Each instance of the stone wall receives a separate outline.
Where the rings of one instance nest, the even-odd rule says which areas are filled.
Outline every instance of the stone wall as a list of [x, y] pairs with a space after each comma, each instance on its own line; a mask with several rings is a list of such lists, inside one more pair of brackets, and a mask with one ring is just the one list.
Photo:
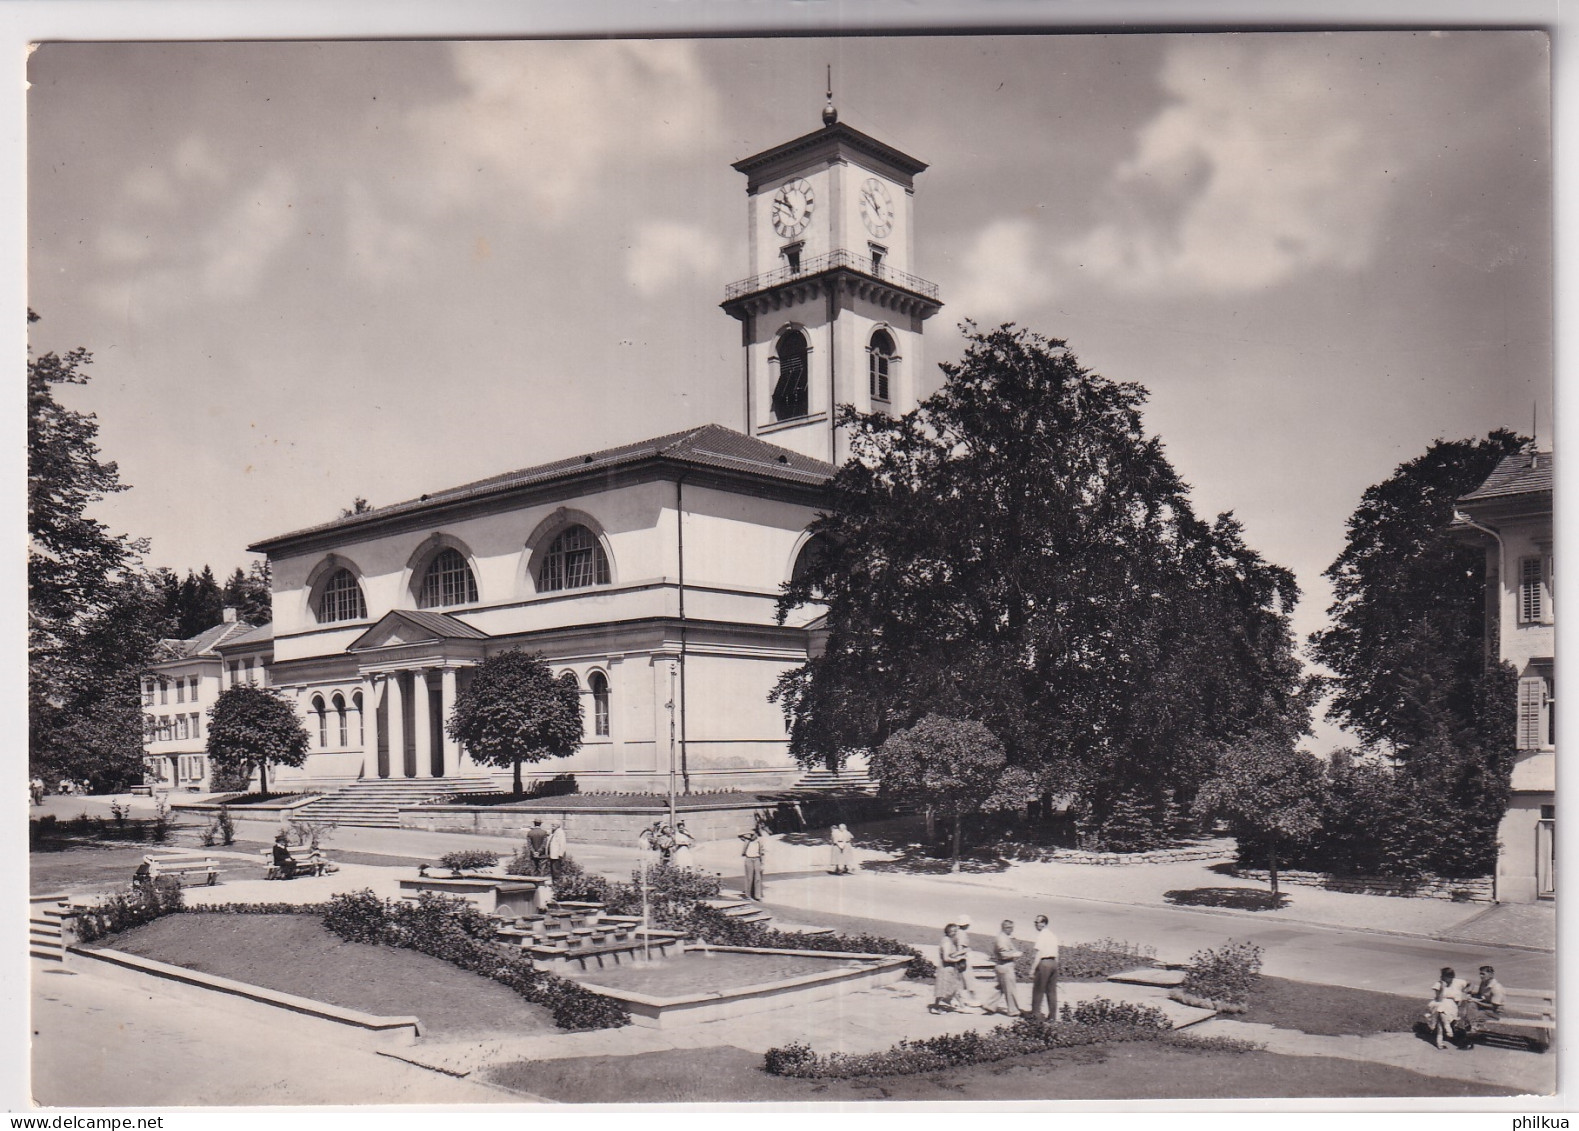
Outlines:
[[[635, 846], [639, 832], [657, 820], [668, 821], [667, 807], [606, 805], [592, 806], [555, 806], [553, 798], [538, 801], [491, 806], [468, 806], [461, 804], [431, 805], [400, 809], [400, 827], [442, 832], [459, 832], [513, 838], [523, 838], [535, 819], [541, 819], [545, 827], [562, 824], [572, 852], [576, 842]], [[695, 839], [703, 841], [732, 837], [754, 828], [758, 813], [771, 814], [775, 806], [746, 802], [726, 802], [681, 808], [677, 815]]]
[[1195, 861], [1218, 861], [1232, 859], [1236, 851], [1233, 839], [1224, 838], [1207, 842], [1171, 848], [1132, 852], [1107, 852], [1065, 848], [1050, 849], [1027, 846], [1006, 850], [1001, 854], [1007, 859], [1017, 861], [1049, 861], [1098, 866], [1117, 866]]
[[[1328, 873], [1278, 870], [1280, 884], [1317, 887], [1329, 890], [1366, 894], [1463, 901], [1493, 901], [1493, 880], [1490, 876], [1470, 879], [1447, 879], [1428, 877], [1415, 881], [1379, 877], [1338, 876]], [[1266, 869], [1236, 868], [1235, 875], [1261, 882], [1270, 882]]]

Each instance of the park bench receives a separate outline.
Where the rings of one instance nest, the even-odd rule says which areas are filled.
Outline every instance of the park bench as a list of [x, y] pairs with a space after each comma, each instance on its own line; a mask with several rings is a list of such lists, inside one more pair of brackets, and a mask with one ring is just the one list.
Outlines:
[[[175, 854], [171, 855], [157, 855], [149, 857], [152, 868], [150, 878], [171, 877], [182, 886], [191, 886], [200, 884], [213, 885], [217, 883], [218, 865], [214, 859], [194, 854]], [[135, 875], [133, 882], [134, 888], [144, 877]]]
[[1471, 1040], [1488, 1038], [1521, 1039], [1539, 1051], [1544, 1052], [1553, 1044], [1555, 1033], [1555, 1006], [1553, 992], [1546, 990], [1517, 989], [1504, 987], [1504, 1004], [1500, 1015], [1495, 1018], [1481, 1018], [1470, 1035]]
[[299, 846], [294, 846], [291, 853], [296, 865], [295, 870], [288, 873], [274, 864], [272, 848], [266, 849], [260, 853], [266, 866], [265, 879], [270, 880], [288, 879], [303, 876], [318, 876], [331, 872], [338, 871], [338, 867], [323, 854], [322, 850]]

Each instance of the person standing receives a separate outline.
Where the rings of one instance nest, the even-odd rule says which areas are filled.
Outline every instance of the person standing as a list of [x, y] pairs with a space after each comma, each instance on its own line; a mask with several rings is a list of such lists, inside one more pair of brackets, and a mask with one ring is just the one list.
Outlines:
[[547, 845], [548, 863], [550, 878], [557, 884], [562, 861], [566, 854], [566, 837], [562, 824], [556, 823], [551, 826]]
[[972, 954], [969, 931], [971, 920], [970, 914], [962, 913], [956, 917], [957, 931], [957, 940], [962, 956], [960, 969], [962, 986], [960, 997], [961, 1007], [980, 1012], [983, 1008], [976, 990], [975, 980], [971, 970]]
[[541, 877], [548, 874], [548, 846], [550, 835], [539, 818], [534, 820], [527, 834], [527, 843], [531, 872], [532, 876]]
[[1057, 1001], [1059, 940], [1057, 935], [1050, 927], [1047, 915], [1037, 915], [1033, 923], [1037, 931], [1034, 941], [1034, 948], [1037, 958], [1033, 973], [1031, 1012], [1032, 1016], [1043, 1016], [1042, 1005], [1046, 1005], [1046, 1017], [1050, 1020], [1058, 1020], [1058, 1005]]
[[683, 820], [678, 822], [673, 835], [674, 845], [672, 860], [673, 866], [680, 869], [689, 869], [692, 865], [692, 849], [696, 842], [694, 837], [687, 830], [686, 824]]
[[742, 854], [744, 866], [745, 892], [746, 898], [761, 902], [764, 895], [764, 856], [763, 839], [759, 832], [754, 831], [747, 834], [742, 834], [743, 845]]
[[986, 1006], [987, 1012], [994, 1012], [994, 1006], [1002, 1005], [997, 1011], [1007, 1016], [1016, 1016], [1020, 1014], [1016, 994], [1015, 962], [1022, 955], [1013, 938], [1014, 921], [1004, 920], [1001, 925], [1000, 932], [993, 942], [992, 953], [996, 983], [995, 993]]
[[939, 949], [934, 998], [934, 1002], [927, 1008], [930, 1013], [952, 1012], [959, 1006], [963, 987], [962, 972], [966, 966], [968, 955], [958, 944], [958, 924], [951, 923], [946, 925]]
[[842, 822], [833, 826], [830, 834], [832, 875], [847, 875], [852, 873], [853, 858], [853, 836]]

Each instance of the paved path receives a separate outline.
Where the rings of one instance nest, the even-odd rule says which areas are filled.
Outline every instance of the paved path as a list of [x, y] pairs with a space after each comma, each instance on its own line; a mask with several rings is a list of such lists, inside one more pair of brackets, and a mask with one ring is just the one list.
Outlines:
[[90, 972], [68, 973], [33, 963], [33, 1099], [40, 1105], [74, 1107], [146, 1107], [359, 1104], [492, 1104], [530, 1099], [377, 1055], [373, 1050], [325, 1041], [281, 1012], [278, 1021], [241, 1024], [222, 1004], [200, 1006], [153, 992], [134, 992]]

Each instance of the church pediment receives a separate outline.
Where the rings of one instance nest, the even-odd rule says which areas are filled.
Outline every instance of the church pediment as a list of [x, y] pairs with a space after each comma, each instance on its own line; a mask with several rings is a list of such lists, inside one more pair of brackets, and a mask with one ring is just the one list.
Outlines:
[[378, 649], [423, 644], [437, 644], [453, 640], [472, 641], [486, 639], [490, 635], [445, 614], [413, 610], [393, 610], [379, 620], [348, 647], [347, 651], [354, 653], [373, 651]]

